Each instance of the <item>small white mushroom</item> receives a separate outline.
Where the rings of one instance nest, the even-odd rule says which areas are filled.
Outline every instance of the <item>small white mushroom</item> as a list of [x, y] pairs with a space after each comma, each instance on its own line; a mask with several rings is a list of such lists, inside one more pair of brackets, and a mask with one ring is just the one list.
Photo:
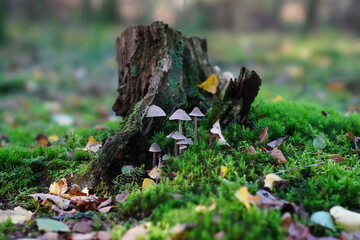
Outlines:
[[183, 134], [182, 129], [182, 122], [180, 121], [190, 121], [191, 119], [189, 115], [183, 110], [181, 109], [179, 109], [175, 111], [169, 118], [169, 120], [178, 120], [179, 122], [179, 133], [182, 134]]
[[198, 107], [195, 107], [189, 115], [194, 117], [194, 123], [195, 127], [194, 132], [194, 138], [195, 142], [197, 141], [198, 137], [198, 117], [203, 117], [205, 116]]
[[145, 116], [146, 118], [150, 118], [150, 122], [148, 124], [146, 128], [143, 132], [143, 134], [147, 134], [150, 130], [153, 122], [154, 117], [165, 117], [166, 115], [166, 113], [159, 107], [155, 105], [151, 105], [148, 109], [147, 112]]
[[150, 145], [149, 151], [153, 153], [153, 158], [152, 163], [153, 167], [155, 166], [156, 162], [156, 153], [161, 152], [161, 150], [159, 146], [155, 141], [151, 146]]
[[178, 150], [177, 141], [186, 139], [187, 138], [178, 132], [176, 131], [166, 136], [167, 138], [171, 138], [175, 140], [174, 149], [174, 155], [177, 156], [178, 156], [179, 151]]

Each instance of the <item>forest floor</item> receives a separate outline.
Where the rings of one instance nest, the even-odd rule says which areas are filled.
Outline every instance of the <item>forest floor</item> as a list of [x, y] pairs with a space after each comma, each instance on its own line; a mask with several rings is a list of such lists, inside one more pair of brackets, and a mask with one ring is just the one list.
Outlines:
[[[245, 239], [295, 239], [299, 236], [314, 239], [325, 236], [344, 239], [356, 239], [356, 234], [349, 234], [353, 229], [339, 220], [334, 223], [329, 214], [331, 208], [340, 206], [356, 214], [360, 212], [360, 196], [358, 192], [360, 182], [359, 147], [360, 125], [358, 85], [360, 45], [355, 37], [331, 32], [323, 32], [311, 37], [291, 35], [281, 36], [274, 33], [252, 33], [245, 36], [222, 32], [201, 32], [194, 34], [208, 39], [211, 62], [236, 73], [242, 64], [262, 75], [263, 84], [246, 126], [232, 125], [222, 131], [229, 147], [220, 145], [209, 136], [210, 124], [206, 117], [200, 123], [199, 140], [178, 157], [171, 156], [163, 165], [161, 179], [156, 180], [158, 185], [143, 186], [143, 181], [155, 176], [146, 165], [124, 167], [120, 175], [114, 179], [112, 188], [90, 197], [77, 192], [69, 195], [62, 178], [85, 172], [90, 161], [101, 154], [101, 144], [118, 130], [121, 119], [112, 115], [111, 106], [116, 97], [116, 64], [114, 56], [114, 39], [123, 29], [105, 28], [79, 29], [75, 27], [64, 30], [53, 26], [48, 29], [41, 27], [33, 27], [25, 39], [21, 38], [24, 29], [17, 27], [11, 32], [12, 42], [0, 51], [5, 57], [0, 66], [7, 69], [0, 77], [0, 154], [0, 239], [19, 238], [102, 239], [115, 238], [132, 239], [136, 236], [146, 239], [236, 239], [240, 236]], [[173, 144], [165, 136], [176, 129], [176, 124], [167, 121], [162, 131], [147, 139], [148, 145], [156, 141], [165, 153], [171, 154]], [[186, 137], [193, 137], [193, 124], [188, 123], [184, 126]], [[153, 158], [149, 151], [140, 155], [144, 162]], [[48, 192], [58, 191], [59, 198], [49, 197]], [[29, 194], [39, 194], [46, 201], [39, 201]], [[264, 181], [264, 177], [275, 172], [283, 181], [271, 175]], [[2, 221], [6, 215], [11, 215], [13, 220]], [[19, 206], [27, 210], [10, 211]], [[91, 136], [96, 140], [87, 145]], [[55, 182], [56, 187], [49, 190], [50, 185]], [[54, 31], [44, 36], [43, 31]], [[359, 221], [350, 225], [359, 227]], [[72, 205], [66, 208], [69, 199]]]

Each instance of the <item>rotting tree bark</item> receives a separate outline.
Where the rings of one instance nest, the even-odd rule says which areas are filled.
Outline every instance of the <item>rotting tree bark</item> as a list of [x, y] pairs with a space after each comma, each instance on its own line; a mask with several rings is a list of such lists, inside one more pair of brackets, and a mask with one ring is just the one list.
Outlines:
[[[87, 173], [71, 180], [81, 186], [88, 186], [98, 190], [111, 184], [111, 180], [119, 173], [123, 165], [142, 165], [136, 161], [137, 155], [140, 151], [147, 151], [147, 149], [138, 149], [137, 145], [142, 136], [149, 132], [143, 132], [144, 125], [151, 124], [144, 117], [149, 106], [155, 104], [161, 107], [169, 115], [176, 109], [180, 107], [189, 110], [195, 106], [199, 106], [206, 109], [217, 100], [217, 96], [206, 93], [195, 86], [204, 81], [213, 72], [207, 56], [207, 40], [196, 37], [185, 37], [178, 31], [161, 22], [155, 22], [149, 25], [139, 25], [128, 27], [116, 41], [116, 45], [118, 68], [118, 89], [119, 95], [113, 106], [114, 113], [125, 117], [117, 134], [107, 140], [103, 147], [100, 157], [92, 162]], [[255, 72], [251, 72], [249, 76], [245, 73], [245, 67], [240, 74], [239, 80], [231, 82], [224, 98], [228, 104], [227, 110], [231, 111], [231, 103], [242, 104], [247, 107], [240, 110], [241, 122], [245, 121], [252, 102], [258, 91], [260, 79]], [[259, 81], [252, 81], [255, 77]]]

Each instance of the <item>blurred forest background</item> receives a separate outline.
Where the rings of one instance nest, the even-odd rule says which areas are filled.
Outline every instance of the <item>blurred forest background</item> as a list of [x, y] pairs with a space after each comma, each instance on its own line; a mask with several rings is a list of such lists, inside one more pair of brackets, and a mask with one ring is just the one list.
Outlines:
[[259, 96], [266, 101], [292, 100], [334, 107], [346, 113], [360, 110], [360, 25], [360, 0], [166, 0], [0, 0], [0, 118], [0, 131], [10, 125], [15, 126], [28, 123], [31, 119], [37, 122], [50, 122], [61, 125], [88, 126], [115, 119], [111, 107], [116, 97], [117, 75], [117, 66], [115, 58], [115, 38], [128, 26], [134, 24], [148, 24], [158, 19], [180, 30], [185, 34], [207, 38], [211, 65], [218, 65], [224, 71], [230, 71], [236, 76], [243, 65], [258, 72], [264, 83]]

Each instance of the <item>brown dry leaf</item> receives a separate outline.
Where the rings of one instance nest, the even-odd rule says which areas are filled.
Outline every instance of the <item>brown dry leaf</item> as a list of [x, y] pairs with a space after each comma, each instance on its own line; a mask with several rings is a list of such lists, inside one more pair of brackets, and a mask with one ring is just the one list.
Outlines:
[[127, 188], [123, 193], [116, 195], [115, 200], [117, 202], [125, 202], [129, 194], [129, 190]]
[[149, 235], [149, 231], [147, 228], [147, 223], [143, 223], [143, 224], [138, 225], [127, 230], [122, 237], [121, 240], [138, 240], [140, 239], [145, 240], [150, 239]]
[[52, 194], [60, 196], [64, 195], [65, 193], [69, 188], [67, 184], [67, 180], [64, 178], [61, 179], [61, 180], [57, 182], [54, 182], [50, 185], [49, 189], [49, 193]]
[[271, 191], [273, 187], [274, 187], [276, 183], [281, 182], [282, 182], [286, 181], [277, 175], [275, 174], [269, 174], [265, 176], [264, 182], [264, 186], [269, 188]]
[[197, 85], [198, 87], [203, 89], [203, 90], [208, 92], [214, 94], [217, 92], [217, 88], [219, 83], [219, 79], [218, 79], [217, 75], [213, 74], [211, 74], [206, 81], [202, 82], [202, 83]]
[[331, 158], [332, 158], [332, 159], [335, 163], [339, 163], [344, 162], [345, 158], [340, 155], [336, 154], [331, 154], [327, 156]]
[[170, 234], [172, 235], [172, 239], [179, 239], [177, 240], [184, 239], [188, 239], [188, 235], [187, 230], [189, 230], [195, 227], [196, 225], [193, 223], [178, 223], [169, 230]]
[[286, 137], [279, 138], [275, 140], [268, 143], [267, 145], [271, 147], [272, 148], [278, 147], [288, 136], [284, 136]]
[[98, 207], [98, 209], [105, 207], [111, 204], [112, 202], [112, 198], [111, 197], [101, 203]]
[[156, 184], [153, 180], [149, 178], [146, 178], [143, 180], [142, 189], [146, 189], [150, 187], [151, 186], [156, 186]]
[[18, 206], [19, 207], [15, 207], [14, 210], [0, 210], [0, 223], [3, 222], [9, 218], [10, 218], [12, 223], [15, 224], [22, 224], [26, 221], [30, 221], [33, 215], [33, 213], [32, 212]]
[[260, 133], [259, 138], [259, 142], [262, 143], [265, 141], [268, 135], [268, 127], [265, 127]]
[[305, 240], [308, 238], [309, 232], [309, 228], [302, 224], [297, 222], [292, 222], [294, 223], [291, 223], [288, 229], [288, 236], [285, 238], [288, 240]]
[[283, 214], [282, 218], [281, 227], [285, 229], [288, 229], [291, 223], [293, 222], [291, 214], [288, 212], [287, 212]]
[[37, 141], [39, 145], [44, 146], [51, 146], [51, 145], [50, 141], [49, 141], [47, 136], [43, 134], [38, 134], [36, 138], [36, 142]]
[[55, 205], [52, 205], [51, 207], [53, 211], [55, 211], [58, 215], [59, 216], [71, 216], [78, 212], [77, 210], [73, 208], [72, 210], [68, 211], [62, 210]]
[[75, 186], [68, 194], [70, 196], [87, 196], [88, 194], [84, 192], [80, 191], [80, 190], [79, 188]]
[[106, 213], [105, 214], [109, 212], [112, 208], [116, 207], [114, 204], [113, 206], [109, 206], [101, 208], [98, 208], [98, 211], [102, 213]]
[[59, 208], [64, 209], [68, 208], [70, 204], [70, 200], [66, 199], [63, 198], [55, 195], [49, 194], [36, 193], [36, 194], [27, 195], [33, 197], [38, 198], [43, 201], [48, 200], [50, 200], [56, 204]]
[[72, 229], [73, 232], [84, 233], [90, 233], [92, 231], [93, 225], [93, 221], [89, 220], [87, 221], [80, 221], [75, 223]]
[[287, 161], [282, 152], [276, 147], [271, 151], [270, 152], [270, 153], [273, 159], [278, 162], [283, 163], [287, 163]]
[[149, 177], [153, 179], [157, 179], [158, 178], [160, 179], [162, 176], [162, 172], [156, 165], [148, 174]]
[[254, 147], [253, 146], [249, 146], [248, 150], [247, 148], [246, 151], [247, 152], [251, 155], [255, 155], [256, 153], [256, 151]]

